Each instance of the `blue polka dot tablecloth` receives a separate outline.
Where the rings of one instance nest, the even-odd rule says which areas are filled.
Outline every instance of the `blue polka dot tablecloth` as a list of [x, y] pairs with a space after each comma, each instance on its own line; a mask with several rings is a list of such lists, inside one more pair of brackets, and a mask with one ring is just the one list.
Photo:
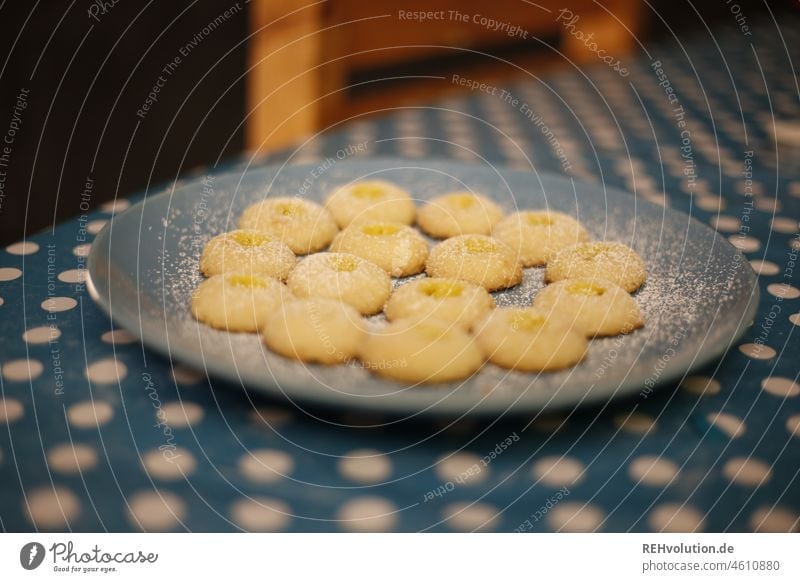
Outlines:
[[541, 78], [532, 76], [498, 90], [465, 92], [426, 107], [403, 108], [383, 116], [360, 119], [320, 135], [296, 150], [196, 172], [235, 171], [252, 164], [318, 162], [343, 151], [349, 156], [400, 156], [416, 159], [447, 158], [558, 172], [627, 189], [646, 199], [685, 211], [731, 238], [759, 274], [762, 300], [752, 328], [721, 360], [651, 395], [552, 416], [475, 421], [470, 419], [415, 421], [350, 412], [295, 408], [216, 381], [148, 351], [128, 332], [115, 328], [90, 299], [83, 284], [85, 260], [95, 234], [116, 214], [155, 190], [109, 204], [0, 251], [0, 528], [5, 531], [609, 531], [796, 531], [800, 512], [800, 387], [798, 380], [800, 166], [796, 149], [798, 102], [792, 63], [800, 62], [798, 18], [789, 16], [780, 28], [765, 26], [746, 40], [735, 30], [680, 46], [667, 43], [645, 47], [624, 77], [601, 63]]

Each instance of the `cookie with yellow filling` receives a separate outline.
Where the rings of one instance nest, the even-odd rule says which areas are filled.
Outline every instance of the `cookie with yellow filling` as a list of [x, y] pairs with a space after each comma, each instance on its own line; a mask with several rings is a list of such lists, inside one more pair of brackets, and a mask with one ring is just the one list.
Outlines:
[[502, 241], [519, 254], [520, 261], [524, 267], [540, 266], [546, 264], [553, 254], [564, 247], [589, 240], [588, 232], [574, 219], [566, 214], [554, 211], [521, 211], [508, 216], [498, 223], [491, 235]]
[[395, 320], [380, 330], [370, 333], [361, 346], [360, 357], [365, 368], [381, 376], [410, 384], [448, 382], [467, 378], [480, 368], [483, 362], [483, 357], [473, 338], [459, 326], [451, 323], [432, 319], [421, 320], [415, 318]]
[[466, 281], [446, 278], [424, 278], [415, 280], [403, 285], [394, 291], [385, 308], [385, 315], [390, 321], [410, 317], [425, 319], [431, 318], [454, 323], [468, 330], [481, 317], [494, 307], [494, 299], [483, 287]]
[[295, 255], [287, 245], [269, 234], [254, 230], [237, 230], [216, 236], [209, 241], [204, 248], [200, 260], [200, 270], [206, 277], [229, 272], [267, 277], [275, 277], [284, 281], [295, 264]]
[[191, 312], [196, 319], [212, 327], [233, 332], [256, 332], [264, 323], [268, 315], [287, 301], [291, 299], [291, 295], [285, 285], [277, 279], [247, 274], [218, 274], [210, 277], [199, 285], [191, 300]]
[[361, 314], [370, 315], [381, 311], [391, 292], [391, 280], [385, 271], [373, 263], [352, 254], [344, 253], [326, 253], [313, 254], [301, 260], [289, 276], [287, 283], [290, 290], [297, 298], [320, 297], [342, 301], [352, 306]]
[[647, 274], [644, 262], [638, 254], [626, 245], [616, 242], [593, 242], [589, 243], [579, 243], [560, 250], [549, 260], [545, 272], [545, 282], [553, 282], [572, 278], [605, 279], [618, 285], [630, 293], [636, 291], [646, 280]]
[[349, 225], [335, 237], [330, 247], [330, 251], [349, 253], [359, 256], [377, 265], [394, 277], [403, 277], [417, 274], [423, 270], [428, 254], [428, 247], [426, 241], [415, 229], [400, 223], [384, 222], [361, 222]]
[[331, 192], [325, 202], [325, 206], [330, 212], [341, 229], [355, 222], [394, 222], [408, 225], [413, 223], [416, 212], [416, 207], [409, 193], [398, 186], [387, 181], [379, 180], [364, 180], [343, 185], [336, 188]]
[[489, 235], [492, 229], [501, 219], [503, 214], [502, 210], [496, 203], [482, 195], [466, 192], [452, 192], [432, 199], [419, 210], [417, 220], [419, 227], [429, 236], [442, 239], [465, 234], [476, 234]]
[[544, 311], [559, 312], [572, 321], [576, 328], [582, 329], [588, 337], [611, 336], [630, 332], [642, 326], [644, 322], [641, 311], [636, 302], [624, 289], [609, 281], [601, 279], [575, 278], [562, 280], [547, 286], [535, 296], [533, 306]]
[[285, 357], [307, 362], [315, 362], [328, 365], [346, 362], [356, 355], [358, 347], [366, 333], [366, 324], [356, 309], [349, 305], [336, 300], [321, 298], [310, 298], [290, 302], [269, 315], [262, 329], [262, 338], [269, 349]]
[[328, 246], [338, 231], [338, 227], [329, 212], [314, 202], [293, 197], [275, 197], [251, 205], [242, 213], [239, 223], [240, 228], [265, 232], [286, 243], [295, 254], [302, 255], [319, 251]]
[[505, 368], [531, 372], [557, 370], [573, 366], [583, 358], [588, 346], [588, 341], [582, 332], [573, 328], [568, 316], [553, 312], [549, 313], [535, 308], [506, 308], [492, 310], [483, 320], [476, 325], [475, 333], [476, 341], [490, 362]]
[[428, 276], [460, 279], [480, 285], [490, 291], [512, 287], [520, 283], [522, 279], [522, 268], [514, 251], [503, 242], [487, 236], [474, 234], [452, 237], [438, 244], [431, 250], [426, 266]]

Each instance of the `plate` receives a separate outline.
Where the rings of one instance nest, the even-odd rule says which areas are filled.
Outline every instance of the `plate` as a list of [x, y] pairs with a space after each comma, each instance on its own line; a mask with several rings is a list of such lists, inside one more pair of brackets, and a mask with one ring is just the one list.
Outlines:
[[[743, 255], [715, 231], [687, 215], [604, 186], [541, 173], [514, 171], [494, 166], [395, 159], [340, 161], [329, 159], [318, 165], [274, 166], [201, 177], [146, 199], [115, 217], [97, 236], [88, 259], [89, 291], [116, 324], [136, 335], [146, 346], [215, 377], [297, 403], [313, 403], [402, 414], [492, 415], [535, 412], [602, 402], [637, 394], [646, 400], [657, 386], [673, 381], [724, 353], [752, 322], [758, 301], [757, 277]], [[537, 374], [512, 372], [488, 364], [466, 382], [410, 387], [378, 378], [356, 363], [334, 367], [300, 364], [267, 351], [256, 335], [222, 333], [197, 322], [189, 312], [190, 296], [202, 279], [197, 266], [203, 245], [213, 236], [234, 228], [243, 208], [268, 196], [300, 196], [320, 202], [334, 185], [365, 178], [390, 180], [409, 190], [420, 202], [447, 191], [469, 189], [491, 197], [510, 212], [518, 208], [553, 209], [575, 216], [596, 240], [620, 241], [631, 246], [643, 257], [649, 272], [648, 282], [635, 296], [646, 317], [646, 326], [630, 335], [593, 340], [586, 360], [570, 370]], [[543, 268], [526, 269], [523, 284], [495, 295], [498, 306], [529, 305], [536, 290], [543, 286]]]

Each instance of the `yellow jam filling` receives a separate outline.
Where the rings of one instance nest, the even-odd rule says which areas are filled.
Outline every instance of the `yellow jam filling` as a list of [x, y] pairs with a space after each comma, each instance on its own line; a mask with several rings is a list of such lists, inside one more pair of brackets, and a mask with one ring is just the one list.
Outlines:
[[275, 205], [275, 213], [284, 216], [295, 216], [304, 214], [305, 210], [301, 204], [289, 202], [283, 202]]
[[248, 248], [260, 246], [272, 240], [269, 236], [261, 233], [250, 231], [238, 231], [228, 234], [228, 238], [233, 240], [242, 247], [246, 247]]
[[358, 261], [354, 256], [340, 255], [334, 255], [327, 260], [332, 269], [338, 272], [353, 272], [358, 266]]
[[529, 225], [536, 226], [549, 226], [554, 224], [554, 220], [547, 214], [530, 214], [526, 216], [526, 220]]
[[249, 288], [251, 289], [256, 288], [267, 288], [267, 281], [261, 277], [246, 275], [232, 275], [227, 278], [227, 282], [230, 286]]
[[460, 297], [463, 291], [463, 285], [453, 282], [429, 281], [420, 284], [420, 291], [427, 296], [437, 299], [442, 299]]
[[482, 238], [469, 238], [464, 241], [464, 246], [468, 252], [473, 254], [490, 253], [496, 252], [496, 245], [490, 240]]
[[375, 224], [364, 225], [361, 229], [363, 233], [372, 236], [390, 236], [396, 234], [400, 231], [400, 226], [392, 224], [382, 223]]
[[511, 322], [511, 328], [517, 331], [534, 331], [540, 328], [544, 324], [546, 320], [544, 316], [540, 314], [531, 312], [516, 312], [512, 315]]
[[352, 195], [359, 199], [374, 200], [384, 197], [385, 191], [384, 187], [378, 184], [370, 183], [361, 183], [353, 185], [351, 189]]
[[461, 209], [467, 209], [475, 206], [477, 202], [475, 196], [468, 194], [455, 194], [448, 197], [448, 201], [451, 205]]
[[580, 282], [576, 282], [567, 286], [567, 292], [573, 295], [594, 296], [602, 296], [606, 291], [604, 287], [592, 283]]

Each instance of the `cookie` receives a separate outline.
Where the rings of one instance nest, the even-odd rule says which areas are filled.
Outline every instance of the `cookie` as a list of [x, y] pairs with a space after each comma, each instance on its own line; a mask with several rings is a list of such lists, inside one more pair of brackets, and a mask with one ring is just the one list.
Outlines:
[[519, 259], [524, 267], [542, 266], [559, 250], [570, 245], [590, 240], [587, 231], [575, 220], [564, 213], [553, 211], [521, 211], [506, 217], [495, 226], [492, 236], [504, 242], [519, 255]]
[[484, 288], [475, 284], [455, 279], [439, 278], [424, 278], [415, 280], [403, 285], [394, 291], [386, 305], [385, 312], [387, 319], [394, 320], [411, 317], [422, 319], [432, 318], [457, 324], [468, 331], [476, 321], [494, 307], [494, 300]]
[[428, 247], [426, 241], [415, 229], [399, 223], [381, 222], [368, 222], [364, 223], [351, 224], [335, 237], [329, 249], [333, 252], [341, 252], [354, 254], [376, 264], [393, 277], [403, 277], [416, 274], [423, 270], [428, 254]]
[[328, 211], [314, 202], [292, 197], [278, 197], [268, 199], [250, 206], [242, 213], [239, 223], [240, 228], [262, 231], [272, 235], [287, 244], [294, 253], [301, 255], [319, 251], [328, 246], [338, 231], [335, 221]]
[[411, 384], [449, 382], [467, 378], [480, 368], [483, 362], [483, 357], [473, 338], [460, 327], [451, 323], [436, 320], [400, 319], [369, 335], [361, 346], [360, 357], [365, 368], [381, 376]]
[[352, 306], [360, 313], [366, 315], [373, 314], [381, 311], [391, 292], [391, 280], [384, 270], [372, 263], [354, 255], [345, 253], [319, 253], [302, 259], [289, 276], [287, 283], [290, 290], [297, 298], [322, 297], [342, 301]]
[[295, 264], [295, 255], [287, 245], [269, 234], [253, 230], [237, 230], [216, 236], [209, 241], [204, 248], [200, 260], [200, 270], [206, 276], [227, 273], [250, 274], [263, 277], [274, 277], [284, 281]]
[[628, 333], [642, 326], [644, 322], [641, 312], [635, 300], [622, 288], [609, 281], [598, 279], [577, 278], [562, 280], [549, 285], [540, 291], [534, 299], [533, 306], [544, 311], [559, 312], [572, 321], [576, 328], [582, 329], [588, 337], [601, 336], [609, 336]]
[[549, 313], [533, 308], [509, 308], [494, 310], [475, 326], [476, 341], [490, 362], [505, 368], [531, 372], [555, 370], [571, 367], [582, 359], [589, 344], [582, 332], [573, 328], [568, 317], [555, 313]]
[[358, 347], [366, 333], [365, 323], [358, 312], [351, 306], [336, 300], [321, 298], [310, 298], [290, 302], [270, 314], [262, 328], [262, 339], [269, 349], [285, 357], [307, 362], [316, 362], [329, 365], [346, 362], [356, 355]]
[[504, 243], [485, 235], [464, 235], [450, 238], [438, 244], [431, 250], [426, 266], [428, 276], [461, 279], [483, 286], [489, 291], [513, 287], [522, 281], [522, 269], [515, 253]]
[[291, 298], [286, 286], [277, 279], [243, 274], [218, 274], [210, 277], [199, 285], [191, 300], [191, 310], [194, 317], [212, 327], [233, 332], [254, 332], [259, 330], [269, 314]]
[[579, 278], [594, 279], [606, 279], [618, 285], [630, 293], [635, 291], [645, 282], [647, 275], [644, 263], [637, 253], [624, 244], [616, 242], [593, 242], [576, 244], [558, 251], [548, 262], [545, 273], [545, 282], [553, 282], [565, 279]]
[[494, 225], [501, 220], [503, 213], [501, 208], [493, 201], [481, 195], [465, 192], [454, 192], [433, 198], [419, 210], [417, 220], [419, 227], [429, 236], [442, 239], [467, 234], [476, 234], [489, 235]]
[[333, 190], [325, 201], [325, 206], [330, 212], [341, 229], [355, 222], [392, 222], [409, 225], [414, 221], [416, 210], [413, 200], [407, 191], [389, 182], [380, 180], [366, 180], [343, 185]]

